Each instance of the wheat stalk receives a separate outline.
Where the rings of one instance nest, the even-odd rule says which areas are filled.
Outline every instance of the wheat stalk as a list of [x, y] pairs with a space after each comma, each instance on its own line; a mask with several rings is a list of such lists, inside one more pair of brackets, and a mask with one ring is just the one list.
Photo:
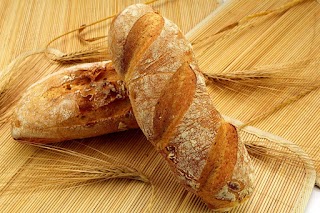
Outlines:
[[286, 73], [280, 71], [266, 72], [262, 71], [250, 70], [242, 70], [242, 71], [231, 73], [212, 74], [204, 73], [204, 76], [211, 81], [217, 86], [224, 87], [224, 85], [235, 85], [235, 86], [239, 85], [245, 87], [258, 88], [274, 90], [279, 89], [279, 87], [301, 87], [305, 88], [312, 87], [312, 83], [311, 83], [305, 79], [296, 77], [282, 76]]
[[[30, 144], [37, 148], [35, 154], [26, 158], [22, 156], [11, 156], [17, 158], [22, 158], [28, 161], [17, 170], [13, 172], [14, 175], [12, 181], [6, 181], [2, 184], [0, 183], [0, 195], [7, 195], [21, 193], [36, 190], [47, 190], [55, 188], [59, 188], [62, 190], [72, 189], [102, 182], [112, 179], [126, 179], [137, 180], [150, 185], [151, 187], [151, 195], [146, 208], [148, 212], [151, 209], [153, 205], [155, 193], [154, 185], [145, 174], [128, 164], [120, 162], [113, 157], [106, 154], [94, 148], [81, 143], [75, 143], [93, 151], [95, 151], [91, 155], [59, 146], [35, 144]], [[6, 170], [8, 166], [6, 166], [1, 170]], [[7, 170], [6, 175], [10, 174]]]
[[50, 54], [53, 61], [65, 64], [66, 63], [82, 62], [95, 61], [110, 60], [110, 56], [108, 52], [108, 47], [106, 46], [90, 46], [92, 47], [84, 48], [82, 49], [74, 52], [68, 53], [62, 53], [62, 52], [58, 50], [52, 51], [52, 47], [51, 50], [47, 50], [47, 54]]
[[236, 34], [238, 32], [242, 31], [243, 29], [247, 29], [252, 26], [252, 23], [249, 23], [249, 21], [255, 18], [268, 16], [275, 15], [282, 13], [302, 3], [311, 0], [293, 0], [277, 8], [270, 10], [263, 11], [248, 15], [244, 17], [238, 21], [232, 23], [218, 30], [214, 33], [211, 35], [207, 36], [192, 43], [192, 45], [196, 46], [208, 41], [208, 39], [214, 37], [219, 34], [227, 31], [231, 31], [229, 32], [212, 43], [211, 44], [210, 46], [214, 45], [214, 44], [227, 38], [232, 35]]
[[231, 72], [215, 73], [206, 72], [208, 71], [203, 72], [204, 76], [217, 87], [232, 90], [239, 92], [246, 90], [250, 90], [259, 88], [271, 91], [277, 91], [282, 90], [285, 88], [296, 88], [306, 90], [314, 90], [314, 88], [319, 86], [319, 79], [314, 79], [310, 80], [308, 76], [299, 76], [299, 73], [294, 73], [293, 71], [301, 69], [311, 65], [319, 65], [320, 58], [311, 58], [313, 59], [308, 59], [282, 64], [267, 65], [251, 69], [252, 70], [243, 70]]
[[[38, 189], [50, 189], [54, 187], [63, 187], [63, 189], [67, 189], [84, 186], [90, 184], [118, 178], [137, 180], [151, 185], [153, 194], [154, 194], [154, 186], [147, 176], [140, 171], [125, 163], [117, 161], [114, 157], [106, 154], [99, 150], [81, 143], [78, 144], [95, 152], [90, 155], [67, 148], [59, 146], [35, 144], [30, 144], [37, 148], [35, 155], [27, 157], [11, 155], [10, 156], [23, 158], [27, 163], [21, 166], [18, 171], [14, 171], [15, 176], [11, 181], [7, 181], [3, 184], [0, 184], [1, 188], [0, 193], [2, 195], [18, 193]], [[300, 159], [304, 156], [298, 156], [289, 150], [284, 146], [275, 142], [262, 141], [245, 141], [245, 145], [250, 155], [257, 158], [262, 157], [281, 163], [298, 166], [303, 166]], [[153, 195], [152, 196], [150, 202], [153, 202]], [[2, 155], [9, 156], [7, 153]], [[7, 170], [6, 174], [10, 174]], [[7, 169], [7, 167], [1, 169]]]
[[[13, 171], [14, 176], [10, 181], [6, 180], [2, 184], [0, 180], [0, 195], [7, 195], [26, 192], [36, 190], [48, 190], [54, 188], [60, 188], [63, 190], [81, 187], [92, 184], [106, 181], [112, 179], [126, 179], [137, 180], [151, 185], [151, 194], [147, 208], [148, 210], [153, 206], [155, 189], [154, 186], [147, 176], [140, 171], [125, 163], [119, 162], [112, 156], [110, 156], [94, 148], [81, 143], [77, 143], [80, 145], [95, 152], [90, 155], [77, 151], [59, 146], [35, 144], [30, 144], [36, 148], [34, 155], [28, 157], [20, 156], [11, 156], [16, 158], [22, 158], [28, 161], [20, 167], [18, 171]], [[2, 170], [8, 170], [8, 166], [5, 166]], [[6, 171], [6, 175], [10, 174], [10, 171]], [[12, 155], [2, 154], [8, 156]]]
[[[50, 153], [42, 154], [42, 157], [31, 156], [29, 161], [21, 167], [18, 172], [15, 172], [15, 177], [12, 181], [6, 182], [0, 191], [0, 195], [10, 195], [20, 193], [42, 190], [46, 190], [54, 188], [60, 188], [60, 190], [66, 190], [104, 182], [110, 179], [121, 178], [137, 180], [150, 184], [152, 193], [147, 206], [147, 211], [151, 209], [154, 203], [155, 197], [155, 191], [154, 184], [142, 173], [136, 169], [123, 164], [117, 161], [111, 156], [109, 156], [98, 150], [87, 146], [85, 146], [97, 152], [93, 154], [100, 154], [110, 160], [103, 159], [100, 157], [95, 157], [65, 148], [49, 145], [42, 145], [32, 144], [39, 149], [37, 153], [47, 151]], [[277, 143], [269, 145], [270, 142], [258, 141], [245, 141], [246, 146], [250, 155], [256, 159], [262, 157], [278, 164], [285, 164], [292, 165], [303, 168], [303, 164], [300, 158], [290, 151], [284, 150]], [[51, 154], [57, 154], [56, 158]], [[269, 162], [264, 160], [265, 163]], [[67, 157], [73, 157], [70, 159]]]
[[[138, 180], [151, 185], [152, 194], [147, 208], [151, 210], [154, 200], [154, 186], [150, 180], [143, 173], [127, 164], [118, 161], [112, 156], [110, 156], [99, 150], [82, 143], [75, 143], [95, 152], [90, 154], [85, 154], [74, 149], [66, 148], [60, 146], [31, 144], [38, 150], [34, 155], [29, 157], [25, 164], [17, 171], [13, 171], [14, 177], [9, 181], [5, 181], [0, 192], [1, 195], [20, 193], [25, 191], [43, 189], [43, 190], [50, 189], [54, 187], [64, 187], [61, 189], [67, 189], [81, 187], [91, 184], [102, 182], [110, 179], [121, 178]], [[260, 140], [262, 141], [245, 141], [246, 148], [251, 156], [266, 163], [273, 162], [271, 163], [294, 165], [294, 166], [304, 168], [303, 160], [309, 158], [300, 154], [298, 156], [284, 145], [276, 142]], [[22, 156], [11, 156], [14, 157], [24, 157]], [[0, 168], [4, 170], [7, 168]], [[89, 150], [84, 150], [84, 152]]]
[[[115, 17], [117, 15], [115, 14], [112, 15], [104, 18], [89, 24], [83, 25], [80, 26], [80, 27], [67, 32], [53, 39], [46, 44], [45, 49], [46, 49], [45, 54], [48, 58], [54, 61], [63, 63], [67, 63], [71, 62], [80, 61], [108, 59], [109, 55], [108, 54], [108, 48], [105, 46], [92, 46], [93, 42], [94, 42], [107, 37], [107, 35], [99, 36], [91, 38], [84, 38], [82, 34], [81, 34], [85, 29], [86, 28], [111, 19]], [[77, 32], [78, 37], [81, 42], [85, 44], [89, 44], [91, 47], [69, 53], [65, 53], [61, 54], [63, 52], [59, 51], [61, 52], [57, 54], [54, 52], [50, 51], [50, 45], [54, 42], [70, 34]], [[149, 0], [151, 1], [147, 1], [143, 4], [151, 4], [160, 0]]]
[[266, 142], [262, 141], [245, 141], [245, 145], [248, 152], [250, 156], [256, 158], [256, 159], [263, 158], [280, 163], [282, 163], [293, 166], [302, 167], [304, 166], [308, 168], [309, 169], [314, 169], [311, 167], [312, 166], [307, 164], [305, 165], [302, 162], [302, 160], [306, 160], [308, 161], [311, 159], [307, 156], [305, 156], [300, 153], [299, 157], [296, 153], [295, 153], [291, 151], [286, 147], [278, 143], [270, 141]]
[[301, 99], [310, 93], [320, 88], [320, 84], [319, 83], [314, 86], [301, 92], [286, 99], [281, 103], [275, 106], [266, 112], [262, 114], [257, 116], [246, 122], [246, 123], [239, 127], [239, 129], [241, 129], [249, 125], [251, 125], [260, 121], [268, 117], [274, 113], [295, 102]]

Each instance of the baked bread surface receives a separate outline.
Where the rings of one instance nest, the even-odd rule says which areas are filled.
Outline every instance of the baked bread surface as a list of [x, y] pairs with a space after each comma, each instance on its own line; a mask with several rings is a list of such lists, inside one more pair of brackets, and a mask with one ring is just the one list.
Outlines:
[[67, 68], [52, 74], [37, 82], [30, 86], [18, 102], [12, 117], [12, 135], [14, 139], [38, 143], [51, 143], [74, 139], [78, 139], [92, 137], [113, 132], [125, 130], [129, 128], [138, 128], [137, 124], [133, 115], [132, 110], [123, 81], [120, 80], [110, 61], [81, 64]]
[[[216, 210], [227, 210], [239, 204], [251, 196], [253, 189], [254, 173], [250, 158], [241, 140], [235, 127], [225, 121], [214, 107], [207, 91], [204, 78], [198, 66], [190, 43], [183, 35], [179, 29], [174, 23], [155, 12], [147, 5], [138, 4], [130, 6], [120, 13], [112, 22], [109, 37], [109, 44], [117, 73], [122, 77], [128, 89], [130, 101], [138, 124], [147, 138], [157, 149], [165, 159], [178, 180], [188, 190], [201, 197], [208, 206]], [[118, 37], [118, 32], [127, 35]]]

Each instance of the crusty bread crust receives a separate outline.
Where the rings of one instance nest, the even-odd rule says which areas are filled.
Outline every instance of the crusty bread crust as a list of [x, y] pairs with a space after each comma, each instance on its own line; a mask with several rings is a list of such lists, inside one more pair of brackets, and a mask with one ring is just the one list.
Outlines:
[[[153, 143], [166, 160], [178, 180], [190, 191], [201, 197], [210, 208], [226, 210], [237, 205], [245, 200], [253, 193], [253, 170], [250, 159], [243, 144], [239, 138], [237, 131], [232, 125], [225, 122], [214, 107], [207, 92], [204, 78], [200, 71], [194, 56], [191, 45], [185, 38], [175, 24], [154, 12], [150, 12], [151, 6], [132, 5], [127, 8], [117, 16], [111, 25], [109, 43], [116, 70], [123, 77], [129, 92], [129, 96], [137, 122], [148, 140]], [[128, 13], [133, 21], [128, 26], [121, 20], [127, 20]], [[127, 36], [116, 37], [118, 31]], [[122, 52], [120, 58], [118, 52]]]
[[[117, 18], [113, 19], [112, 25], [122, 26], [119, 28], [115, 28], [111, 31], [109, 33], [109, 41], [113, 41], [111, 42], [118, 45], [109, 45], [110, 50], [114, 53], [113, 60], [115, 64], [117, 70], [123, 70], [122, 64], [121, 61], [123, 57], [124, 52], [122, 47], [124, 44], [128, 35], [129, 30], [128, 29], [132, 28], [133, 24], [143, 15], [149, 12], [153, 12], [153, 9], [150, 7], [146, 7], [142, 4], [136, 4], [131, 6], [137, 8], [134, 10], [128, 8], [124, 10], [121, 12], [121, 16], [117, 16]], [[119, 73], [122, 77], [124, 74], [119, 72]]]
[[134, 118], [129, 100], [123, 83], [114, 70], [110, 61], [91, 63], [77, 65], [57, 72], [48, 76], [29, 87], [18, 103], [12, 118], [12, 135], [14, 139], [38, 143], [49, 143], [67, 140], [85, 138], [96, 136], [104, 134], [138, 127]]

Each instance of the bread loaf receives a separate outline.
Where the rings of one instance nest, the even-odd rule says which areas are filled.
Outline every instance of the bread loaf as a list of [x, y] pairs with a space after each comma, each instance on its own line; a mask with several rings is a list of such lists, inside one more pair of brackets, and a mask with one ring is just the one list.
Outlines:
[[130, 103], [123, 83], [114, 70], [110, 61], [91, 63], [77, 65], [57, 72], [48, 76], [29, 87], [18, 103], [12, 117], [12, 135], [14, 139], [33, 142], [34, 143], [49, 143], [67, 140], [84, 138], [96, 136], [104, 134], [138, 127], [133, 115]]
[[163, 156], [179, 181], [188, 190], [201, 197], [210, 208], [217, 210], [228, 210], [249, 198], [253, 191], [254, 172], [250, 159], [244, 145], [241, 141], [235, 127], [224, 121], [213, 105], [207, 92], [204, 78], [200, 71], [194, 56], [191, 45], [186, 39], [175, 24], [153, 11], [151, 7], [141, 4], [137, 4], [128, 7], [116, 16], [111, 25], [109, 36], [109, 44], [116, 71], [124, 81], [128, 90], [131, 104], [138, 124], [147, 138]]

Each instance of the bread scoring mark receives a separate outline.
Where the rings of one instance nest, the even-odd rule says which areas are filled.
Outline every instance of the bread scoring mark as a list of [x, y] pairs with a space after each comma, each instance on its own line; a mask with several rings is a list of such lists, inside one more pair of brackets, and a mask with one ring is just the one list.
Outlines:
[[[132, 102], [135, 114], [140, 127], [149, 140], [152, 140], [154, 133], [154, 128], [153, 119], [155, 110], [155, 106], [157, 102], [161, 92], [164, 88], [166, 84], [165, 82], [170, 79], [174, 72], [182, 65], [185, 55], [190, 55], [190, 62], [192, 59], [192, 51], [190, 43], [185, 39], [175, 24], [164, 18], [164, 25], [160, 34], [157, 38], [149, 47], [142, 56], [138, 64], [137, 64], [129, 82], [127, 82], [130, 93], [130, 98]], [[164, 46], [168, 45], [170, 42], [171, 47], [170, 51], [165, 50]], [[165, 83], [159, 84], [160, 81]], [[178, 44], [180, 45], [174, 45], [174, 43]], [[129, 85], [135, 85], [132, 87]]]
[[113, 21], [110, 28], [108, 42], [112, 57], [116, 70], [120, 76], [124, 76], [124, 71], [122, 62], [124, 53], [124, 45], [127, 37], [132, 27], [138, 19], [142, 16], [147, 13], [153, 12], [153, 9], [149, 6], [142, 4], [136, 4], [128, 7], [121, 12], [119, 14]]
[[84, 71], [100, 68], [111, 69], [112, 65], [110, 59], [109, 61], [105, 61], [90, 63], [85, 63], [72, 66], [53, 73], [45, 77], [31, 85], [27, 90], [25, 94], [27, 94], [29, 90], [33, 90], [32, 89], [40, 84], [42, 84], [42, 90], [44, 93], [47, 89], [48, 88], [43, 86], [44, 82], [46, 82], [50, 81], [50, 87], [60, 86], [63, 83], [65, 83], [74, 79], [75, 75], [74, 76], [74, 72], [78, 71], [79, 72], [86, 72]]
[[130, 82], [127, 86], [129, 91], [130, 91], [129, 95], [134, 112], [136, 118], [140, 128], [149, 141], [153, 141], [152, 139], [154, 135], [153, 122], [153, 118], [156, 104], [161, 93], [164, 85], [159, 85], [158, 82], [168, 80], [172, 77], [172, 73], [153, 73], [143, 77]]
[[[173, 133], [173, 129], [178, 125], [191, 104], [194, 96], [196, 84], [196, 77], [193, 71], [189, 67], [188, 63], [184, 63], [172, 76], [166, 83], [165, 87], [162, 91], [155, 107], [155, 113], [153, 116], [154, 122], [153, 120], [154, 128], [156, 133], [153, 138], [154, 141], [165, 146], [167, 143], [163, 141], [168, 140]], [[183, 99], [179, 99], [175, 97], [184, 97]]]
[[[175, 146], [177, 150], [178, 161], [176, 165], [176, 169], [180, 180], [193, 190], [197, 191], [200, 186], [199, 179], [206, 164], [206, 162], [210, 148], [217, 134], [216, 129], [217, 124], [216, 122], [221, 115], [216, 114], [214, 118], [212, 112], [214, 109], [207, 93], [206, 87], [203, 80], [203, 76], [195, 70], [192, 69], [196, 76], [196, 90], [193, 97], [193, 101], [183, 118], [177, 127], [177, 132], [170, 139], [168, 146]], [[203, 106], [209, 106], [204, 108]]]
[[[216, 199], [223, 200], [228, 200], [230, 197], [230, 193], [234, 193], [232, 194], [236, 196], [234, 201], [241, 202], [246, 199], [251, 195], [253, 191], [253, 187], [254, 173], [252, 165], [250, 159], [238, 134], [236, 134], [237, 140], [236, 160], [234, 165], [232, 174], [230, 178], [223, 187], [221, 187], [220, 191], [213, 195]], [[228, 140], [232, 140], [232, 132], [228, 130], [229, 136]], [[233, 128], [236, 133], [236, 128], [230, 124], [226, 124]]]
[[135, 70], [131, 77], [131, 80], [139, 78], [152, 72], [154, 73], [159, 72], [175, 72], [181, 66], [184, 61], [193, 60], [192, 48], [191, 45], [184, 37], [177, 26], [168, 19], [164, 18], [164, 24], [163, 29], [158, 37], [149, 47], [145, 52], [139, 61]]
[[131, 78], [131, 76], [144, 53], [150, 46], [154, 41], [158, 39], [159, 34], [163, 31], [164, 20], [163, 17], [155, 13], [147, 13], [142, 16], [135, 22], [127, 36], [123, 49], [124, 49], [123, 57], [122, 62], [124, 71], [126, 72], [125, 81], [128, 82]]
[[107, 81], [108, 75], [105, 68], [99, 68], [101, 67], [89, 70], [85, 72], [78, 72], [72, 73], [77, 76], [73, 78], [73, 80], [66, 82], [60, 86], [64, 87], [68, 90], [66, 93], [74, 94], [74, 100], [78, 103], [80, 112], [91, 111], [105, 106], [109, 104], [117, 99], [122, 99], [126, 98], [126, 90], [123, 82], [119, 80], [115, 82], [111, 82]]

